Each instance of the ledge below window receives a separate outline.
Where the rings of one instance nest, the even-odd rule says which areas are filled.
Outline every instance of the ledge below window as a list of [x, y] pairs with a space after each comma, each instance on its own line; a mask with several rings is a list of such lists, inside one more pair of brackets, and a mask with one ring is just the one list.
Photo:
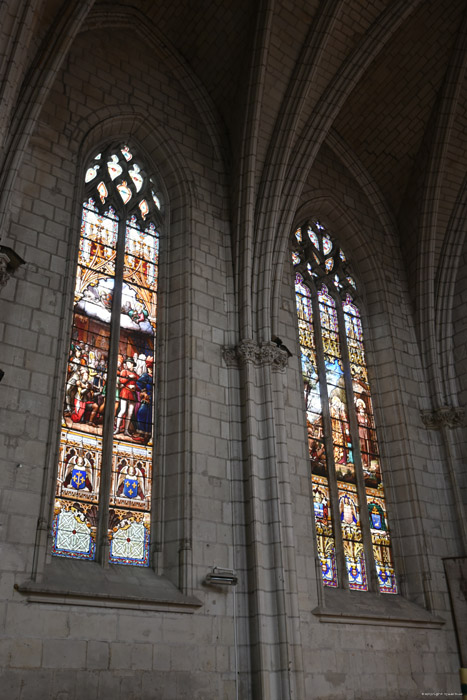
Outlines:
[[169, 581], [155, 574], [152, 569], [111, 565], [106, 569], [94, 562], [85, 562], [54, 558], [46, 568], [43, 579], [39, 582], [30, 580], [15, 585], [15, 589], [26, 596], [29, 602], [48, 603], [140, 610], [192, 613], [201, 606], [201, 602], [193, 596], [185, 596]]
[[394, 595], [325, 588], [323, 588], [323, 602], [311, 612], [323, 623], [332, 623], [407, 627], [430, 628], [439, 628], [446, 623], [441, 617], [432, 614], [420, 606], [405, 599], [398, 595]]

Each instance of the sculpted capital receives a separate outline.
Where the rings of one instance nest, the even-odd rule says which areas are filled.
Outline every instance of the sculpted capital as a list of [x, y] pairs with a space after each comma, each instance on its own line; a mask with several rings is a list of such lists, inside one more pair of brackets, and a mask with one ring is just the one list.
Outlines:
[[456, 428], [465, 425], [465, 409], [462, 407], [443, 406], [433, 411], [422, 411], [422, 420], [425, 426], [429, 429], [439, 429], [443, 427]]
[[274, 370], [279, 371], [285, 371], [288, 361], [288, 353], [284, 350], [280, 348], [272, 341], [266, 342], [261, 345], [250, 339], [244, 339], [236, 347], [223, 347], [223, 356], [227, 366], [241, 366], [247, 364], [251, 364], [258, 366], [271, 365]]

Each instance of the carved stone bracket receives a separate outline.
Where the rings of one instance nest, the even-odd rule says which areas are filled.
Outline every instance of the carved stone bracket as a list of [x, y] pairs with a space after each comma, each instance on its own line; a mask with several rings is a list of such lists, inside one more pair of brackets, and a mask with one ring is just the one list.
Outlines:
[[429, 429], [439, 429], [443, 427], [454, 428], [461, 427], [466, 424], [466, 420], [465, 409], [462, 407], [442, 406], [434, 411], [422, 411], [422, 420], [425, 426]]
[[228, 367], [236, 367], [248, 364], [252, 364], [259, 366], [271, 365], [274, 370], [284, 372], [288, 363], [288, 355], [287, 351], [280, 348], [272, 341], [266, 342], [260, 345], [253, 340], [247, 339], [242, 341], [236, 347], [223, 347], [223, 354], [224, 360]]

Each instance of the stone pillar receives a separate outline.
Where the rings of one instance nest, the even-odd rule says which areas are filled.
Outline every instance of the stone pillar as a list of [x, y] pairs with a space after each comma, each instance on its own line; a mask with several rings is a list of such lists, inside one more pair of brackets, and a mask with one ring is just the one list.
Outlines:
[[304, 699], [304, 691], [298, 608], [298, 595], [295, 577], [295, 555], [293, 543], [291, 498], [287, 465], [285, 423], [283, 407], [283, 378], [289, 354], [272, 342], [259, 344], [249, 339], [223, 351], [227, 365], [239, 367], [241, 382], [245, 514], [247, 551], [249, 623], [253, 696], [254, 700], [275, 700]]

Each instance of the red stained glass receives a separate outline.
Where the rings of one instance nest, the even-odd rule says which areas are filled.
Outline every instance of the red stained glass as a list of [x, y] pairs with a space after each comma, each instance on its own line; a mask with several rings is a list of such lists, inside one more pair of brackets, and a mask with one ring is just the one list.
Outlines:
[[[148, 219], [142, 230], [135, 214], [120, 222], [115, 212], [131, 199], [132, 191], [125, 180], [119, 182], [133, 156], [126, 145], [120, 151], [123, 157], [111, 152], [106, 158], [111, 193], [103, 181], [93, 186], [101, 155], [96, 156], [84, 177], [93, 195], [83, 205], [74, 299], [75, 303], [66, 381], [53, 528], [53, 555], [94, 560], [97, 550], [96, 535], [101, 515], [99, 503], [103, 470], [111, 472], [110, 511], [108, 526], [110, 559], [113, 563], [147, 566], [149, 562], [150, 511], [152, 486], [154, 374], [159, 243], [155, 224], [150, 221], [150, 208], [146, 198], [140, 203], [139, 216]], [[110, 438], [103, 433], [105, 420], [113, 419], [112, 464], [103, 464], [103, 443]], [[109, 356], [112, 352], [117, 359], [116, 396], [108, 396]], [[130, 176], [137, 191], [144, 187], [140, 167], [133, 162]], [[122, 300], [120, 309], [114, 308], [117, 291]], [[101, 205], [109, 201], [115, 206], [104, 210]], [[117, 337], [111, 336], [111, 327], [118, 329]], [[123, 247], [118, 245], [119, 237], [124, 238]], [[116, 268], [124, 271], [116, 276]]]
[[[293, 259], [295, 264], [306, 263], [306, 271], [296, 275], [296, 292], [302, 371], [304, 379], [309, 452], [313, 475], [313, 484], [322, 490], [315, 493], [315, 523], [321, 522], [321, 530], [317, 541], [319, 557], [323, 567], [323, 579], [326, 585], [338, 585], [334, 561], [326, 560], [327, 535], [324, 533], [321, 500], [328, 506], [330, 495], [327, 458], [331, 460], [338, 494], [342, 541], [349, 585], [354, 590], [368, 590], [368, 586], [358, 486], [362, 481], [359, 472], [362, 468], [370, 519], [371, 540], [380, 592], [397, 593], [381, 474], [381, 463], [367, 369], [360, 312], [354, 301], [356, 286], [354, 278], [349, 274], [347, 257], [334, 242], [321, 223], [315, 220], [297, 229], [293, 238]], [[326, 432], [321, 409], [321, 386], [325, 386], [329, 405], [329, 422], [332, 453], [326, 457]], [[321, 280], [317, 290], [320, 332], [318, 347], [314, 336], [311, 289], [316, 289], [317, 280]], [[324, 376], [318, 379], [317, 353], [322, 353], [324, 365]], [[301, 230], [306, 230], [313, 248], [302, 240]], [[332, 584], [324, 579], [329, 571], [334, 571]], [[341, 336], [345, 336], [346, 350], [342, 353]], [[338, 312], [337, 303], [343, 302], [343, 315]], [[344, 376], [350, 377], [352, 390]], [[365, 503], [364, 494], [360, 493], [361, 500]], [[355, 420], [349, 413], [355, 412]]]

